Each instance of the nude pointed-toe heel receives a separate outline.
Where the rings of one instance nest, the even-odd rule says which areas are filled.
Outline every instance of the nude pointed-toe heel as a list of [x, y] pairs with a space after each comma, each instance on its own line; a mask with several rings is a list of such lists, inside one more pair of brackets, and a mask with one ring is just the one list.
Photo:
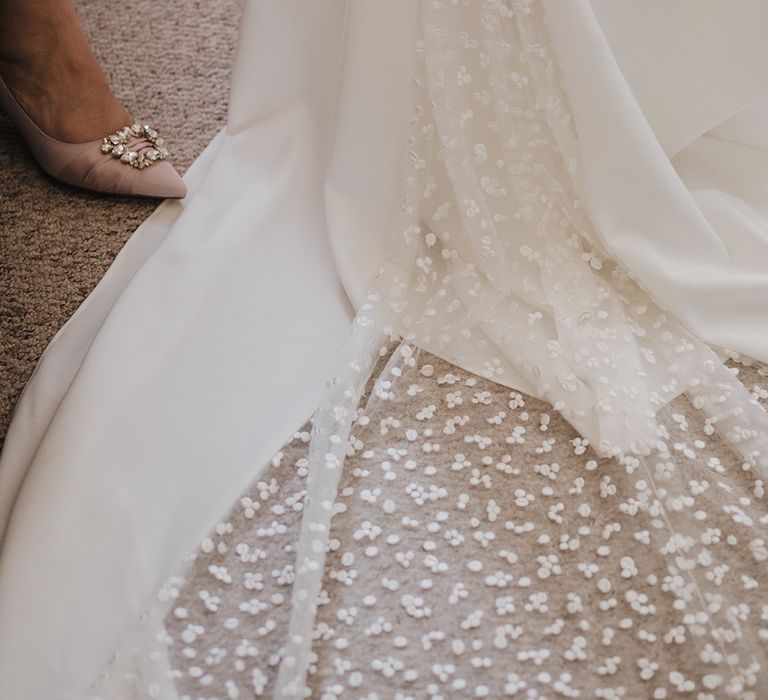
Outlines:
[[39, 128], [18, 102], [0, 76], [0, 106], [7, 113], [41, 167], [54, 178], [71, 185], [99, 192], [122, 195], [161, 198], [184, 198], [187, 187], [168, 159], [168, 153], [163, 140], [150, 125], [137, 123], [97, 140], [81, 143], [66, 143], [50, 137]]

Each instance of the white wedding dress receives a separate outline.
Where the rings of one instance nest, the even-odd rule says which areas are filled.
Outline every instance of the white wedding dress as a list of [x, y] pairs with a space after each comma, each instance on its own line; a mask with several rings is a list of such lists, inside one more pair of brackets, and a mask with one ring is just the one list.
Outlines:
[[[768, 416], [723, 360], [768, 363], [768, 81], [767, 6], [762, 2], [586, 0], [423, 0], [253, 3], [244, 16], [228, 125], [188, 172], [188, 200], [165, 204], [137, 231], [99, 286], [51, 343], [21, 401], [0, 463], [0, 512], [6, 525], [0, 562], [0, 697], [25, 699], [103, 697], [174, 697], [156, 592], [271, 456], [316, 408], [287, 642], [275, 686], [275, 697], [302, 697], [336, 494], [355, 410], [382, 348], [401, 339], [477, 376], [549, 402], [618, 471], [636, 475], [631, 503], [652, 516], [650, 542], [668, 561], [665, 585], [694, 651], [717, 647], [698, 697], [757, 697], [767, 674], [768, 594], [745, 569], [740, 590], [721, 585], [721, 573], [736, 566], [699, 537], [709, 507], [725, 509], [745, 527], [751, 566], [764, 569], [768, 522], [762, 488], [768, 474]], [[673, 465], [664, 422], [684, 410], [699, 416], [705, 440], [732, 452], [734, 471], [701, 464], [725, 495], [702, 495], [706, 477]]]

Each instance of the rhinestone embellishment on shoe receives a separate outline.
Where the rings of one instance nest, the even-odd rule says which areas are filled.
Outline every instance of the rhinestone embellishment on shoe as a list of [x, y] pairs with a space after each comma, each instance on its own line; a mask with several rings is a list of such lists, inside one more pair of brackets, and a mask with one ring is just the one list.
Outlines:
[[[111, 155], [125, 164], [140, 169], [146, 168], [158, 161], [166, 159], [169, 155], [164, 140], [151, 125], [135, 123], [131, 126], [127, 126], [104, 138], [101, 147], [102, 153]], [[129, 149], [127, 144], [137, 140], [147, 141], [151, 147], [146, 151], [142, 146], [142, 152]]]

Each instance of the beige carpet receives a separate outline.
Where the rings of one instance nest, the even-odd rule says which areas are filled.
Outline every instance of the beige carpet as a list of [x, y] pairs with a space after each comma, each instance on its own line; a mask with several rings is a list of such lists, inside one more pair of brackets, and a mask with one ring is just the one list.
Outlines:
[[[41, 172], [5, 117], [0, 115], [0, 441], [4, 438], [14, 405], [47, 343], [94, 287], [129, 236], [158, 204], [151, 201], [97, 195], [61, 185]], [[242, 0], [169, 0], [161, 5], [147, 0], [74, 0], [78, 13], [118, 96], [137, 117], [150, 120], [167, 134], [176, 166], [183, 172], [225, 123], [229, 78]]]

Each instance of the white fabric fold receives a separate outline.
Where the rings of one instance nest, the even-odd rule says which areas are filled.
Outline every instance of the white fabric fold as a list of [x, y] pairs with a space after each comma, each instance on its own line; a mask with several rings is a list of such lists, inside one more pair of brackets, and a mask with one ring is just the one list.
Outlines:
[[[768, 219], [755, 217], [749, 222], [731, 218], [727, 226], [716, 212], [745, 190], [744, 181], [751, 183], [750, 206], [766, 212], [768, 188], [756, 186], [768, 176], [768, 161], [753, 148], [732, 159], [710, 183], [707, 206], [702, 208], [690, 189], [699, 189], [710, 164], [689, 167], [707, 132], [767, 97], [768, 75], [762, 68], [768, 61], [768, 48], [761, 29], [768, 25], [768, 6], [753, 0], [734, 6], [716, 1], [664, 3], [544, 0], [554, 41], [579, 136], [589, 212], [606, 248], [625, 264], [638, 281], [700, 337], [709, 343], [764, 361], [768, 361], [768, 320], [764, 301], [768, 296], [768, 251]], [[743, 123], [747, 140], [754, 131], [753, 123]], [[667, 154], [677, 154], [678, 174]], [[737, 121], [729, 132], [736, 139]]]

